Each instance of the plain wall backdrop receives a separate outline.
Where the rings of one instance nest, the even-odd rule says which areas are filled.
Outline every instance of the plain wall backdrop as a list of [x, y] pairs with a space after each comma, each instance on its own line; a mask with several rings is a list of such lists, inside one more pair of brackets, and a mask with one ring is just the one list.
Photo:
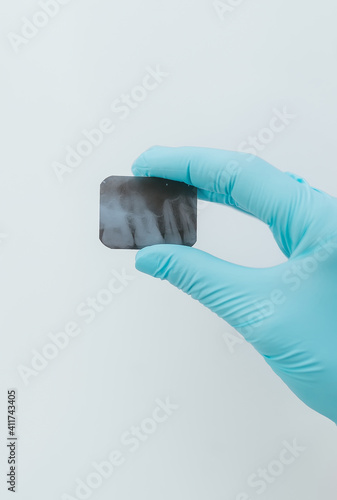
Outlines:
[[[1, 103], [0, 262], [0, 381], [0, 498], [12, 498], [7, 490], [6, 389], [17, 388], [18, 481], [17, 500], [56, 500], [76, 497], [77, 478], [92, 483], [90, 491], [82, 486], [82, 498], [130, 500], [205, 500], [311, 500], [336, 498], [337, 427], [299, 402], [248, 343], [236, 342], [231, 350], [229, 340], [236, 333], [222, 320], [172, 286], [137, 272], [134, 267], [135, 251], [111, 251], [98, 240], [99, 184], [109, 175], [131, 175], [131, 164], [139, 154], [152, 145], [211, 147], [236, 150], [254, 136], [259, 137], [259, 155], [280, 169], [297, 173], [315, 186], [337, 196], [336, 145], [337, 94], [335, 0], [289, 0], [189, 0], [67, 1], [19, 0], [0, 3]], [[276, 265], [284, 260], [268, 229], [260, 222], [226, 207], [200, 203], [197, 248], [242, 265], [261, 267]], [[113, 450], [120, 452], [120, 464], [101, 481], [93, 465], [106, 461]], [[303, 450], [281, 471], [276, 463], [285, 444], [295, 443]], [[271, 482], [254, 488], [251, 484], [260, 467], [277, 471]], [[276, 112], [292, 115], [281, 131], [271, 134], [269, 126]], [[21, 374], [44, 349], [52, 359], [40, 363], [25, 381]], [[175, 409], [157, 410], [164, 422], [156, 423], [152, 416], [159, 403], [164, 405], [168, 397]], [[130, 444], [130, 432], [140, 424], [149, 433]], [[53, 338], [63, 347], [49, 348]], [[57, 335], [67, 328], [72, 335]], [[95, 310], [92, 299], [100, 301]]]

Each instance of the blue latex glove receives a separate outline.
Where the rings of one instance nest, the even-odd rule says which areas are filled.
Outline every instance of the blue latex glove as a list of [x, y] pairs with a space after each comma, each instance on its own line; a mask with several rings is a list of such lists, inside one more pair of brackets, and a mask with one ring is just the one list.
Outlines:
[[260, 269], [243, 267], [229, 263], [197, 249], [175, 245], [156, 245], [142, 249], [136, 255], [136, 268], [150, 275], [167, 280], [199, 301], [225, 320], [249, 341], [296, 395], [310, 407], [337, 423], [337, 199], [310, 187], [304, 180], [278, 170], [259, 158], [242, 153], [200, 148], [176, 148], [154, 147], [142, 154], [134, 163], [132, 170], [135, 175], [161, 177], [181, 181], [196, 186], [201, 199], [227, 204], [257, 217], [268, 224], [280, 248], [288, 258], [287, 262], [271, 268]]

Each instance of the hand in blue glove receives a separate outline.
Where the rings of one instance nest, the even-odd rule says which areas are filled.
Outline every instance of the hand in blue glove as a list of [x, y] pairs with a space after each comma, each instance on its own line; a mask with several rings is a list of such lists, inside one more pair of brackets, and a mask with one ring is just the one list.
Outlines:
[[201, 199], [227, 204], [257, 217], [269, 225], [280, 248], [288, 258], [287, 262], [271, 268], [260, 269], [243, 267], [229, 263], [197, 249], [176, 245], [157, 245], [144, 248], [137, 253], [136, 269], [168, 281], [193, 297], [224, 319], [250, 342], [296, 395], [310, 407], [337, 423], [337, 199], [311, 187], [303, 180], [292, 174], [281, 172], [261, 159], [242, 153], [199, 148], [174, 148], [154, 147], [144, 153], [135, 161], [132, 170], [135, 175], [160, 177], [181, 181], [197, 187]]

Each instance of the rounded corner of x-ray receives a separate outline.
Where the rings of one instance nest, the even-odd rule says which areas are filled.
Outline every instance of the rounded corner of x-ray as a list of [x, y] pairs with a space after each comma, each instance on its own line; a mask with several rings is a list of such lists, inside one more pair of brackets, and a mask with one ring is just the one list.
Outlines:
[[109, 180], [113, 178], [113, 176], [109, 176], [107, 177], [103, 180], [102, 181], [100, 184], [100, 190], [104, 189], [109, 182]]
[[197, 240], [197, 189], [182, 182], [153, 177], [119, 176], [110, 176], [103, 180], [100, 186], [100, 207], [99, 240], [107, 247], [111, 249], [138, 249], [157, 244], [175, 244], [193, 246]]

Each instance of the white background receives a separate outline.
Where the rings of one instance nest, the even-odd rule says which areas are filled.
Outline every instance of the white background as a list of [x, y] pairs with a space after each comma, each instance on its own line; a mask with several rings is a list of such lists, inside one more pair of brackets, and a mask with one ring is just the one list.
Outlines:
[[[17, 500], [59, 500], [64, 494], [75, 495], [76, 477], [84, 480], [93, 470], [92, 462], [105, 460], [113, 449], [121, 449], [126, 462], [89, 497], [95, 499], [236, 500], [242, 491], [249, 499], [280, 500], [336, 499], [337, 426], [307, 408], [286, 387], [248, 344], [236, 344], [232, 354], [223, 336], [231, 327], [203, 307], [170, 285], [137, 272], [134, 267], [135, 251], [110, 251], [98, 241], [99, 182], [111, 174], [131, 175], [131, 162], [145, 149], [156, 144], [172, 146], [188, 145], [233, 149], [268, 125], [275, 107], [297, 116], [259, 155], [282, 170], [295, 172], [319, 188], [337, 196], [336, 147], [337, 96], [335, 0], [245, 0], [223, 16], [218, 15], [211, 0], [109, 0], [72, 0], [30, 40], [15, 52], [8, 38], [9, 32], [20, 34], [24, 17], [31, 19], [41, 8], [36, 0], [1, 1], [1, 98], [0, 277], [1, 293], [0, 498], [13, 498], [6, 490], [6, 389], [16, 387], [18, 395], [18, 473]], [[266, 226], [225, 206], [203, 206], [200, 212], [198, 248], [243, 265], [262, 267], [278, 264], [283, 259]], [[73, 147], [83, 138], [81, 130], [95, 128], [102, 118], [110, 116], [117, 128], [71, 173], [58, 182], [52, 163], [64, 161], [67, 144]], [[18, 372], [18, 365], [30, 366], [33, 348], [39, 351], [49, 342], [48, 333], [61, 331], [68, 321], [78, 321], [82, 332], [25, 386]], [[134, 454], [120, 443], [122, 433], [151, 415], [158, 399], [168, 398], [179, 407]], [[170, 75], [124, 120], [111, 112], [110, 103], [140, 84], [149, 67], [159, 66]], [[249, 476], [278, 458], [285, 442], [295, 440], [306, 450], [260, 495], [246, 483]], [[135, 277], [89, 325], [76, 314], [77, 305], [106, 287], [113, 270]]]

